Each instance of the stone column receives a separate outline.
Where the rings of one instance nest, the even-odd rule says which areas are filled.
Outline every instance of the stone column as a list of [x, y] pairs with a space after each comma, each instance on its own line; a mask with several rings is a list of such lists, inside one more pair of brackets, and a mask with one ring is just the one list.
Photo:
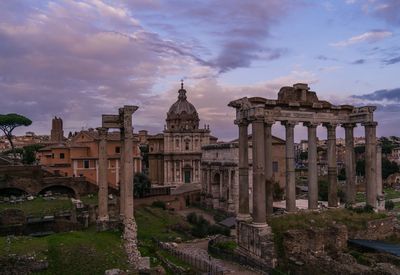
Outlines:
[[99, 135], [100, 140], [98, 149], [99, 151], [98, 184], [99, 189], [98, 196], [99, 203], [98, 210], [98, 221], [102, 222], [103, 221], [109, 221], [108, 208], [108, 189], [107, 172], [108, 168], [107, 153], [107, 133], [108, 129], [103, 127], [99, 127], [101, 128], [97, 128]]
[[222, 203], [221, 200], [223, 197], [223, 186], [224, 174], [224, 170], [220, 168], [220, 169], [219, 173], [220, 171], [219, 186], [219, 202], [220, 208]]
[[125, 164], [124, 151], [125, 151], [124, 146], [125, 133], [123, 128], [121, 128], [120, 131], [120, 173], [119, 180], [120, 200], [120, 217], [123, 221], [125, 214], [125, 190], [126, 186], [124, 181], [125, 179], [125, 167], [124, 162]]
[[366, 203], [370, 205], [375, 208], [377, 207], [377, 181], [376, 183], [377, 175], [377, 170], [376, 172], [377, 164], [377, 159], [376, 136], [376, 130], [377, 122], [369, 122], [361, 124], [365, 127], [365, 157], [366, 165], [365, 170], [366, 178], [365, 176], [366, 184], [366, 199], [367, 197]]
[[296, 196], [295, 175], [295, 166], [294, 143], [294, 128], [296, 123], [288, 121], [281, 122], [285, 126], [286, 134], [286, 211], [291, 212], [296, 211]]
[[345, 161], [346, 183], [346, 203], [351, 204], [355, 204], [356, 190], [356, 185], [355, 187], [356, 181], [355, 161], [354, 142], [354, 128], [357, 125], [353, 123], [347, 123], [342, 125], [345, 130]]
[[377, 204], [378, 210], [384, 210], [385, 208], [385, 202], [382, 187], [382, 148], [380, 144], [378, 145], [377, 146], [377, 178], [376, 182], [377, 188], [376, 187], [377, 193]]
[[305, 123], [308, 129], [308, 209], [318, 209], [318, 183], [317, 162], [317, 131], [316, 131], [318, 124], [312, 123]]
[[336, 129], [337, 125], [332, 123], [328, 123], [323, 125], [327, 128], [327, 143], [328, 151], [327, 149], [328, 165], [328, 207], [338, 207], [337, 186], [337, 172], [336, 149]]
[[133, 219], [134, 214], [133, 189], [133, 176], [134, 178], [133, 169], [133, 134], [132, 119], [132, 115], [137, 108], [138, 107], [132, 106], [124, 106], [123, 123], [125, 131], [124, 142], [124, 167], [125, 199], [125, 219]]
[[249, 171], [248, 148], [248, 122], [244, 120], [237, 122], [239, 129], [239, 212], [237, 218], [239, 220], [247, 221], [251, 220], [249, 209]]
[[272, 146], [272, 129], [273, 122], [265, 122], [264, 125], [265, 150], [265, 175], [266, 181], [265, 179], [266, 184], [265, 188], [266, 192], [265, 200], [266, 204], [266, 212], [268, 217], [272, 215], [273, 211], [273, 182], [272, 178], [273, 174], [273, 169], [272, 165], [273, 161], [272, 151], [273, 153]]
[[253, 223], [257, 225], [265, 224], [266, 222], [265, 184], [265, 150], [264, 127], [264, 123], [263, 119], [258, 118], [252, 122], [252, 143], [253, 165], [253, 214], [252, 212], [253, 219]]

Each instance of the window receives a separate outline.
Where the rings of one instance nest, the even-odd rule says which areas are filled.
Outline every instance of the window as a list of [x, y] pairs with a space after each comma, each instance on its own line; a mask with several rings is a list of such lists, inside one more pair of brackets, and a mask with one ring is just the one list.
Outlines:
[[84, 168], [88, 169], [89, 168], [89, 164], [90, 164], [89, 160], [83, 160], [83, 164]]
[[187, 140], [185, 143], [185, 150], [189, 150], [189, 143]]
[[273, 161], [272, 166], [273, 166], [272, 169], [273, 167], [273, 172], [276, 173], [278, 172], [278, 162], [277, 161]]
[[115, 153], [118, 153], [116, 154], [120, 153], [120, 147], [118, 146], [116, 147], [115, 148]]
[[60, 153], [60, 159], [64, 159], [65, 158], [65, 154], [64, 153]]
[[175, 144], [176, 142], [176, 147], [179, 148], [179, 140], [177, 138], [176, 140]]
[[51, 158], [54, 159], [54, 153], [52, 153]]

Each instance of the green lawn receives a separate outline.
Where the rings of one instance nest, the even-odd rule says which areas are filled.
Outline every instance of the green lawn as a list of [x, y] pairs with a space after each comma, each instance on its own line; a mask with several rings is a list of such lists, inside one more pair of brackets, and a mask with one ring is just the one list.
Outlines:
[[95, 230], [91, 229], [85, 231], [61, 233], [39, 238], [35, 238], [23, 236], [11, 238], [11, 244], [7, 244], [6, 237], [0, 237], [0, 256], [4, 256], [8, 254], [27, 255], [34, 255], [38, 259], [46, 259], [49, 263], [49, 268], [45, 271], [37, 274], [104, 274], [105, 270], [113, 268], [127, 269], [127, 260], [121, 244], [120, 232], [95, 232]]
[[39, 197], [30, 201], [26, 201], [19, 203], [12, 204], [8, 203], [0, 203], [0, 212], [6, 209], [19, 209], [23, 211], [26, 215], [41, 216], [48, 215], [52, 215], [56, 212], [68, 210], [72, 210], [72, 203], [68, 197], [59, 197], [53, 200], [46, 200], [43, 198]]

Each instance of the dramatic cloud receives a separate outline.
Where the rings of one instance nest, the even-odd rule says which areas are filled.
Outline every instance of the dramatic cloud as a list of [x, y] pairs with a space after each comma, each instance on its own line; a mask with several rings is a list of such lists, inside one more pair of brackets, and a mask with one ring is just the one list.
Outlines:
[[400, 106], [400, 88], [395, 88], [397, 89], [387, 90], [382, 90], [376, 91], [372, 93], [363, 95], [355, 95], [352, 97], [356, 98], [368, 100], [374, 102], [391, 102], [394, 104], [399, 104]]
[[[265, 39], [269, 38], [271, 25], [277, 24], [277, 13], [281, 18], [292, 4], [288, 1], [271, 0], [254, 3], [235, 1], [229, 5], [217, 2], [200, 2], [173, 1], [168, 3], [157, 1], [139, 1], [115, 2], [95, 0], [73, 1], [62, 0], [33, 2], [23, 1], [0, 1], [0, 89], [2, 97], [2, 113], [15, 112], [26, 115], [34, 121], [33, 128], [42, 133], [48, 132], [52, 115], [63, 117], [66, 131], [99, 126], [101, 113], [115, 113], [118, 107], [125, 104], [134, 104], [140, 107], [134, 119], [138, 129], [142, 126], [153, 131], [161, 131], [167, 107], [176, 97], [169, 98], [168, 89], [176, 92], [177, 80], [183, 77], [191, 80], [194, 86], [205, 87], [204, 79], [213, 80], [218, 74], [241, 67], [248, 67], [253, 60], [269, 60], [279, 58], [286, 50], [266, 46]], [[203, 88], [204, 100], [208, 102], [215, 91]], [[213, 109], [202, 108], [204, 118], [210, 118]], [[219, 106], [225, 106], [230, 95], [225, 93], [226, 98], [220, 100]], [[141, 21], [141, 16], [146, 17], [146, 22]]]
[[[265, 46], [266, 39], [270, 37], [270, 30], [277, 22], [287, 14], [290, 9], [299, 6], [300, 1], [295, 2], [286, 0], [247, 1], [235, 0], [229, 1], [229, 4], [222, 1], [192, 1], [189, 6], [186, 1], [175, 1], [166, 2], [158, 1], [147, 7], [140, 6], [140, 11], [144, 10], [150, 13], [149, 17], [152, 18], [154, 9], [163, 14], [163, 23], [165, 30], [179, 39], [179, 32], [183, 33], [188, 37], [193, 38], [193, 44], [197, 42], [196, 37], [200, 34], [208, 37], [213, 45], [216, 49], [217, 55], [208, 58], [206, 53], [199, 51], [198, 56], [203, 55], [202, 61], [206, 65], [214, 67], [219, 74], [225, 72], [242, 67], [249, 67], [254, 60], [272, 60], [280, 57], [288, 50], [280, 48], [271, 48]], [[127, 1], [127, 5], [131, 6], [133, 10], [138, 8], [136, 3]], [[182, 24], [187, 25], [187, 30], [182, 30]], [[154, 25], [159, 28], [160, 24], [158, 20]]]
[[373, 15], [384, 20], [390, 24], [397, 26], [400, 26], [400, 1], [396, 0], [382, 0], [378, 1], [368, 1], [364, 3], [362, 7], [365, 12]]
[[393, 126], [398, 124], [398, 119], [400, 115], [400, 88], [396, 88], [389, 90], [382, 90], [376, 91], [372, 93], [361, 95], [354, 95], [350, 97], [350, 100], [355, 100], [354, 104], [359, 105], [373, 105], [377, 106], [377, 110], [375, 116], [375, 120], [378, 121], [378, 131], [379, 135], [385, 136], [398, 135], [398, 128]]
[[338, 47], [346, 47], [355, 44], [365, 42], [373, 43], [381, 40], [388, 37], [392, 36], [392, 32], [381, 30], [374, 30], [376, 31], [372, 31], [366, 32], [360, 35], [354, 36], [346, 40], [337, 42], [336, 43], [332, 43], [331, 46]]

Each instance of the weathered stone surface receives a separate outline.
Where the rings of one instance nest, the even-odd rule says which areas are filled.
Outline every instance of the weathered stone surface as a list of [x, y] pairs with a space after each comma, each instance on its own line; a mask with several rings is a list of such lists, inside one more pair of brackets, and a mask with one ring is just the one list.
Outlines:
[[309, 254], [316, 254], [328, 251], [332, 251], [336, 252], [345, 249], [347, 246], [347, 242], [348, 236], [347, 227], [343, 225], [333, 225], [327, 228], [311, 228], [303, 230], [298, 229], [294, 230], [289, 230], [283, 234], [284, 237], [283, 242], [285, 251], [287, 255]]
[[0, 226], [5, 226], [21, 224], [25, 224], [26, 220], [26, 217], [23, 211], [18, 209], [6, 209], [0, 213]]

